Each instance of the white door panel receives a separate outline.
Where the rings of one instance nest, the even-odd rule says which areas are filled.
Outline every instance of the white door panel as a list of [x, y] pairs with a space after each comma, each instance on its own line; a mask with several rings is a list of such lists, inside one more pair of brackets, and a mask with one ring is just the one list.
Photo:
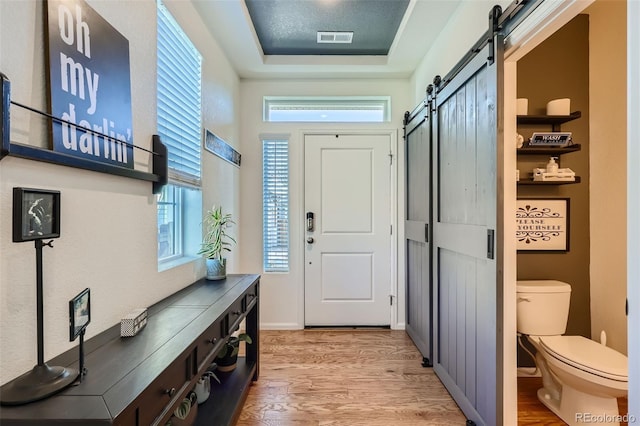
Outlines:
[[305, 135], [305, 211], [314, 213], [314, 231], [306, 231], [305, 266], [305, 325], [386, 325], [390, 324], [391, 243], [390, 166], [389, 161], [390, 135]]
[[373, 198], [372, 189], [373, 149], [329, 149], [321, 149], [321, 161], [322, 167], [321, 180], [322, 230], [323, 234], [337, 234], [372, 233], [373, 229]]

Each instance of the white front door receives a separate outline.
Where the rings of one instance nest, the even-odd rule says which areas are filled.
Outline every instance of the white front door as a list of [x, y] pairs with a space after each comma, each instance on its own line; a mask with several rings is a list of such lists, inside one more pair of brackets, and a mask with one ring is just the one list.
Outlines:
[[305, 325], [389, 325], [391, 314], [390, 304], [391, 272], [391, 171], [390, 158], [391, 138], [389, 134], [365, 135], [351, 134], [305, 135], [305, 218], [313, 214], [313, 230], [306, 228], [305, 237]]

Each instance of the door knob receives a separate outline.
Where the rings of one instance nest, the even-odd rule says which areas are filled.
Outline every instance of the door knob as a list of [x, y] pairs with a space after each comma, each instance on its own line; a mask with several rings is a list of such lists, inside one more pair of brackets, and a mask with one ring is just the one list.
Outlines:
[[308, 237], [307, 239], [307, 243], [309, 244], [313, 244], [314, 242], [314, 238], [312, 237]]

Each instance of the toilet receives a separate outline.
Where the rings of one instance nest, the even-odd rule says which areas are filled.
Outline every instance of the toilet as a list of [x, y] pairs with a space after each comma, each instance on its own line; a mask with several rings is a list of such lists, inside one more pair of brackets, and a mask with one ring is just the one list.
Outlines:
[[619, 425], [623, 417], [619, 415], [617, 399], [626, 395], [628, 387], [628, 361], [626, 356], [606, 346], [582, 336], [565, 336], [570, 302], [571, 285], [563, 282], [552, 280], [517, 281], [517, 332], [526, 336], [536, 350], [535, 361], [542, 374], [543, 386], [537, 393], [539, 400], [547, 407], [569, 425], [583, 425], [587, 423], [596, 423], [602, 425]]

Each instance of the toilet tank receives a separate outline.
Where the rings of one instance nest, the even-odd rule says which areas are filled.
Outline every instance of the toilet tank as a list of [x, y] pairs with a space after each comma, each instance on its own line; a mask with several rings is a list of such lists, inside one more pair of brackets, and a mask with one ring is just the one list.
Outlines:
[[517, 282], [517, 331], [523, 334], [540, 336], [551, 335], [560, 335], [565, 334], [568, 317], [571, 289], [570, 285], [564, 282], [552, 280], [525, 280]]

